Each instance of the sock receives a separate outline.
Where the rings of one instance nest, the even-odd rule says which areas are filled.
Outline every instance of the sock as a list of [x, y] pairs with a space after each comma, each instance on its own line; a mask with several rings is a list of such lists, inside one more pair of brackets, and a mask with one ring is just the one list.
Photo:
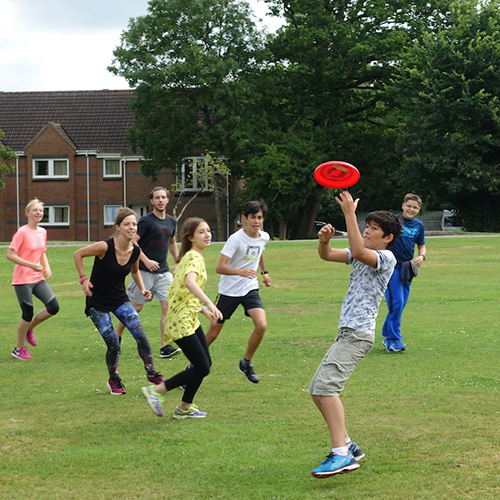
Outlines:
[[244, 366], [248, 366], [250, 362], [250, 360], [248, 360], [245, 358], [243, 358], [242, 363]]
[[118, 336], [119, 345], [121, 345], [122, 339], [121, 335], [119, 338]]
[[350, 446], [352, 442], [349, 436], [345, 438], [346, 446], [348, 447]]
[[342, 446], [344, 447], [332, 448], [332, 452], [337, 455], [346, 456], [349, 454], [348, 449], [346, 446]]

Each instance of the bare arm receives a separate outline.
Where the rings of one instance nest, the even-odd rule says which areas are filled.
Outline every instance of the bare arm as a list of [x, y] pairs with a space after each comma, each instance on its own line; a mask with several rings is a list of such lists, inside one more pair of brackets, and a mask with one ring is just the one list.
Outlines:
[[31, 262], [21, 258], [15, 250], [8, 248], [7, 253], [7, 259], [12, 262], [18, 265], [24, 266], [32, 269], [36, 271], [43, 271], [43, 264]]
[[41, 262], [44, 268], [43, 273], [45, 277], [45, 279], [49, 280], [52, 276], [52, 274], [48, 259], [45, 252], [44, 251], [41, 258]]
[[421, 267], [419, 266], [424, 262], [426, 254], [426, 248], [425, 244], [423, 245], [417, 245], [418, 251], [418, 255], [414, 260], [417, 267]]
[[334, 234], [335, 230], [331, 224], [326, 224], [328, 225], [323, 226], [318, 233], [319, 242], [318, 247], [318, 253], [321, 259], [328, 261], [347, 263], [348, 261], [348, 255], [347, 250], [343, 249], [333, 249], [329, 243], [331, 238]]
[[266, 287], [270, 287], [272, 283], [269, 275], [267, 272], [266, 266], [265, 266], [263, 254], [261, 254], [259, 262], [259, 266], [263, 274], [263, 282]]
[[176, 240], [175, 235], [170, 239], [169, 244], [169, 251], [173, 258], [175, 263], [177, 263], [179, 256], [179, 251]]
[[236, 275], [244, 277], [251, 279], [257, 277], [257, 272], [252, 269], [239, 269], [228, 266], [227, 264], [230, 258], [226, 255], [222, 255], [217, 265], [216, 270], [217, 274], [228, 275]]
[[365, 264], [375, 268], [377, 265], [377, 256], [376, 252], [365, 247], [363, 239], [358, 226], [356, 215], [356, 211], [359, 199], [354, 200], [348, 191], [343, 191], [339, 196], [335, 198], [341, 207], [345, 217], [348, 235], [350, 249], [353, 258]]
[[[75, 265], [80, 277], [80, 280], [85, 277], [85, 273], [83, 261], [83, 257], [95, 256], [103, 258], [107, 250], [108, 246], [105, 241], [101, 241], [96, 243], [82, 248], [74, 252], [74, 259]], [[81, 281], [82, 288], [84, 293], [88, 296], [92, 296], [91, 288], [93, 288], [93, 285], [88, 278], [83, 281]]]
[[145, 288], [139, 268], [139, 259], [133, 263], [131, 271], [131, 275], [140, 290], [142, 295], [148, 300], [151, 300], [151, 291], [146, 289]]
[[213, 303], [203, 291], [196, 281], [197, 274], [194, 272], [190, 272], [186, 275], [185, 280], [186, 286], [190, 292], [198, 298], [204, 303], [205, 303], [212, 313], [216, 319], [222, 319], [222, 314], [216, 307]]

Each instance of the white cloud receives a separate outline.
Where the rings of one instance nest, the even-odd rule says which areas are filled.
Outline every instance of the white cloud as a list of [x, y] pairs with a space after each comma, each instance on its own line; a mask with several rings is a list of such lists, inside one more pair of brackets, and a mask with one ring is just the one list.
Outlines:
[[[114, 49], [119, 45], [121, 33], [126, 30], [130, 18], [147, 14], [148, 0], [87, 0], [83, 2], [70, 0], [0, 0], [0, 10], [2, 18], [0, 34], [0, 91], [84, 90], [121, 89], [129, 88], [125, 80], [110, 73], [107, 68], [112, 62]], [[264, 16], [268, 6], [261, 0], [249, 0], [258, 17], [262, 18], [271, 30], [280, 26]]]

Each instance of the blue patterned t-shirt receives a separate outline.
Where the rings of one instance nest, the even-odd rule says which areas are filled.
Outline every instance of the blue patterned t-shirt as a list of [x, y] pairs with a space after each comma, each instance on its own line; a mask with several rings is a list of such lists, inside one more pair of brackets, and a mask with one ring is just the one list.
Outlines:
[[375, 251], [377, 255], [377, 264], [376, 268], [370, 266], [353, 259], [350, 249], [347, 247], [348, 259], [348, 264], [352, 264], [347, 293], [342, 304], [339, 323], [339, 328], [346, 327], [374, 335], [376, 319], [380, 303], [396, 264], [396, 258], [390, 250], [381, 250]]

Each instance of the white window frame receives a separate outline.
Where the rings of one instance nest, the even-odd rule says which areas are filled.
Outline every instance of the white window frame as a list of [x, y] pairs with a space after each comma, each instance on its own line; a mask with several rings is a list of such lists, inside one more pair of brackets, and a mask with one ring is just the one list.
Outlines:
[[[116, 212], [123, 206], [119, 204], [107, 204], [109, 205], [104, 205], [103, 209], [104, 225], [107, 226], [113, 226], [116, 214]], [[111, 220], [107, 219], [108, 211], [107, 209], [117, 209], [113, 211], [113, 212]]]
[[[108, 158], [104, 158], [103, 161], [103, 177], [106, 178], [121, 178], [122, 176], [122, 163], [121, 158], [117, 157], [112, 157]], [[108, 161], [118, 161], [119, 163], [119, 173], [117, 174], [108, 174], [106, 169], [106, 165]]]
[[[45, 216], [45, 211], [48, 210], [48, 221], [44, 221], [40, 222], [40, 226], [55, 226], [62, 227], [60, 226], [68, 227], [70, 224], [70, 206], [68, 205], [56, 204], [58, 205], [52, 205], [44, 204], [44, 218]], [[56, 222], [56, 209], [62, 208], [67, 210], [67, 220], [60, 222]]]
[[148, 213], [148, 206], [146, 205], [130, 205], [130, 207], [136, 214], [138, 219]]
[[[48, 157], [46, 158], [33, 158], [32, 162], [33, 172], [33, 179], [65, 179], [69, 178], [69, 158], [56, 158]], [[61, 161], [66, 162], [66, 174], [62, 175], [54, 175], [54, 162]], [[41, 161], [45, 161], [48, 162], [48, 175], [37, 175], [37, 171], [36, 164]]]
[[[200, 163], [205, 164], [207, 158], [203, 156], [194, 156], [192, 157], [188, 157], [182, 162], [180, 172], [177, 176], [177, 184], [179, 191], [192, 192], [200, 191], [200, 189], [205, 192], [208, 192], [214, 190], [209, 181], [208, 177], [200, 183], [197, 173], [198, 173], [198, 166]], [[188, 185], [186, 178], [186, 168], [188, 162], [191, 162], [193, 175], [193, 180], [191, 186]]]

